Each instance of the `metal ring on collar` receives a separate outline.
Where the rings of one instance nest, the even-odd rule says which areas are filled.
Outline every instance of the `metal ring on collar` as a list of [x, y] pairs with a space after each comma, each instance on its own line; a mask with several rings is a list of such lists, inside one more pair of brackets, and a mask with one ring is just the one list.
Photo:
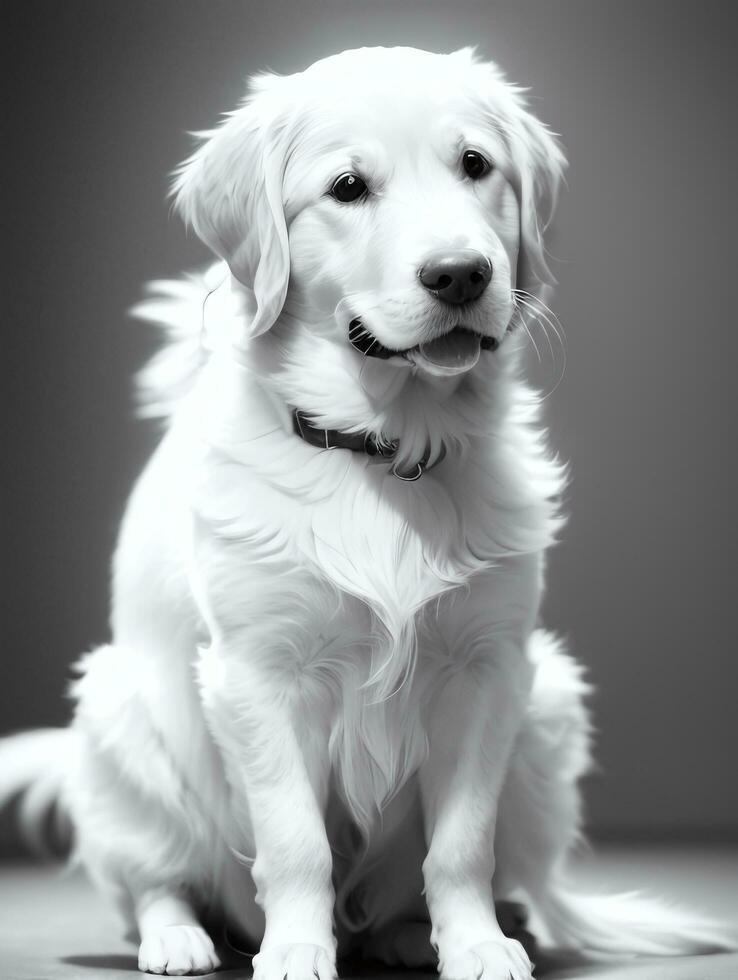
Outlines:
[[404, 475], [397, 471], [396, 466], [391, 467], [391, 472], [395, 477], [404, 482], [415, 482], [421, 477], [424, 471], [424, 465], [420, 462], [416, 464], [417, 466], [417, 470], [409, 475]]

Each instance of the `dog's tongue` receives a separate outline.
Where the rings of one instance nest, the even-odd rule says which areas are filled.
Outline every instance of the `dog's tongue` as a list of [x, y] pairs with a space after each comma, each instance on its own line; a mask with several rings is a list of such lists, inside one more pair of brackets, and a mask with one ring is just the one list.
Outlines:
[[457, 327], [448, 333], [429, 342], [420, 344], [418, 350], [423, 360], [443, 373], [455, 373], [468, 370], [476, 364], [480, 355], [481, 336], [462, 327]]

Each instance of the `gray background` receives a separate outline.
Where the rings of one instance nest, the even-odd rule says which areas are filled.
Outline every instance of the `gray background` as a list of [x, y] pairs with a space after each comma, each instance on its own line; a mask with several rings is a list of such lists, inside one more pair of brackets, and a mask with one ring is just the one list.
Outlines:
[[[245, 74], [268, 67], [286, 74], [345, 46], [402, 43], [444, 51], [472, 43], [503, 66], [512, 80], [531, 86], [534, 110], [562, 136], [572, 162], [552, 246], [560, 286], [554, 304], [568, 336], [568, 365], [562, 382], [546, 402], [554, 444], [573, 464], [569, 528], [551, 558], [546, 620], [567, 634], [594, 681], [599, 769], [586, 784], [590, 825], [598, 836], [738, 836], [736, 598], [736, 368], [738, 356], [734, 309], [736, 37], [732, 4], [579, 0], [560, 2], [272, 2], [268, 4], [184, 0], [31, 2], [2, 3], [2, 62], [5, 72], [2, 363], [4, 599], [0, 721], [4, 730], [66, 721], [70, 709], [63, 696], [70, 661], [106, 636], [108, 562], [126, 493], [155, 441], [154, 429], [132, 422], [128, 379], [155, 345], [147, 329], [125, 319], [143, 281], [195, 267], [206, 255], [167, 212], [167, 173], [189, 152], [186, 131], [208, 127], [239, 99]], [[548, 390], [559, 376], [544, 342], [533, 379]]]

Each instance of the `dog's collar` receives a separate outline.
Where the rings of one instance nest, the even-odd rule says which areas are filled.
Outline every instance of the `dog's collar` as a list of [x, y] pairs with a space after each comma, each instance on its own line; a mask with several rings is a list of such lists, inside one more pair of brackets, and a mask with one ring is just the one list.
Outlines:
[[[396, 457], [399, 444], [397, 440], [386, 442], [380, 441], [372, 432], [347, 433], [334, 429], [324, 429], [313, 424], [303, 411], [293, 409], [292, 414], [294, 431], [304, 441], [311, 445], [325, 449], [348, 449], [355, 452], [362, 452], [371, 457], [379, 456], [391, 461]], [[432, 464], [428, 465], [429, 453], [427, 449], [422, 459], [407, 470], [398, 468], [396, 463], [391, 466], [390, 470], [394, 476], [405, 482], [413, 482], [419, 479], [425, 471], [440, 462], [446, 454], [443, 447], [440, 454]]]

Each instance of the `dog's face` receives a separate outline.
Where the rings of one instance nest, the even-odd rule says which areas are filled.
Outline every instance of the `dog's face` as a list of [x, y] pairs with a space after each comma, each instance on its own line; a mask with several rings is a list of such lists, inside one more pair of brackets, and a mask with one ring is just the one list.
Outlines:
[[299, 75], [255, 79], [253, 97], [184, 165], [176, 186], [180, 207], [204, 240], [229, 263], [235, 278], [253, 294], [249, 331], [255, 336], [272, 326], [283, 310], [358, 352], [442, 375], [465, 373], [478, 363], [481, 350], [498, 347], [515, 315], [515, 288], [535, 292], [548, 278], [540, 234], [552, 206], [563, 158], [547, 131], [525, 111], [518, 96], [491, 65], [475, 62], [469, 50], [447, 55], [398, 48], [353, 50], [317, 63]]
[[[478, 360], [481, 339], [500, 340], [511, 318], [519, 241], [519, 210], [501, 137], [485, 123], [479, 97], [449, 59], [395, 51], [383, 54], [381, 71], [366, 51], [354, 60], [348, 85], [338, 91], [338, 78], [344, 59], [336, 58], [306, 73], [311, 82], [305, 113], [306, 140], [297, 141], [286, 167], [284, 184], [290, 233], [291, 277], [287, 306], [329, 317], [335, 314], [341, 331], [371, 356], [404, 350], [417, 365], [446, 372], [469, 369]], [[436, 339], [446, 335], [444, 346]]]

